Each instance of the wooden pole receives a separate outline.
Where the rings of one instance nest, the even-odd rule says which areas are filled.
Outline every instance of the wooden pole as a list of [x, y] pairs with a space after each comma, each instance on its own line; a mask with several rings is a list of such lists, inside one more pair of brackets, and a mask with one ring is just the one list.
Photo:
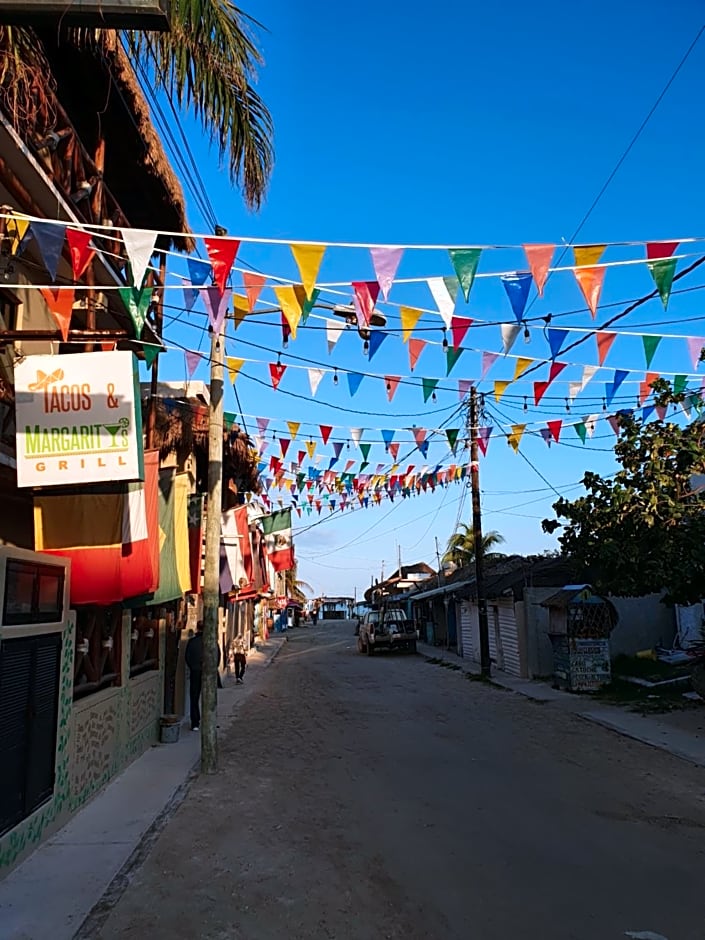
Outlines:
[[476, 388], [472, 386], [470, 390], [470, 432], [473, 539], [475, 556], [475, 568], [478, 611], [481, 672], [483, 676], [490, 677], [491, 671], [487, 609], [484, 581], [484, 560], [482, 542], [481, 504], [480, 493], [478, 432], [479, 428], [479, 408]]

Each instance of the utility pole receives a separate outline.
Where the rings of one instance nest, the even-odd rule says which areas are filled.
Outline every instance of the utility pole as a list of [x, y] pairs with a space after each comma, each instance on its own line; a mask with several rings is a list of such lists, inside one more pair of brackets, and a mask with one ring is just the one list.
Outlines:
[[475, 570], [478, 608], [481, 674], [488, 678], [491, 674], [491, 665], [487, 611], [484, 581], [484, 562], [482, 542], [481, 504], [480, 497], [478, 434], [479, 432], [479, 411], [477, 390], [474, 384], [470, 389], [470, 407], [469, 422], [470, 426], [471, 480], [473, 535], [475, 558]]
[[217, 771], [217, 682], [218, 660], [218, 629], [220, 590], [220, 552], [222, 485], [224, 391], [225, 318], [219, 332], [211, 332], [209, 425], [208, 448], [208, 494], [206, 526], [203, 604], [203, 665], [201, 739], [201, 769], [203, 773], [211, 774]]

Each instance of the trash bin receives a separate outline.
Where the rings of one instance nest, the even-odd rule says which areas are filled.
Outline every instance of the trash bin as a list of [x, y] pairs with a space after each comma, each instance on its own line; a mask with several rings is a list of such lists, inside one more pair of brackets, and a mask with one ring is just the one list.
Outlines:
[[170, 743], [175, 743], [179, 740], [180, 734], [181, 718], [177, 715], [164, 715], [160, 720], [160, 741], [165, 744]]

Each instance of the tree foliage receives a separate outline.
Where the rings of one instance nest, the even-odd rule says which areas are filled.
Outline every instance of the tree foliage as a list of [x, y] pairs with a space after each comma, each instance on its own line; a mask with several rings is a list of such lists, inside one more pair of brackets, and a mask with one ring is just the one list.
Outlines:
[[[471, 525], [461, 523], [449, 540], [446, 550], [442, 558], [442, 562], [446, 563], [450, 562], [455, 564], [459, 567], [468, 566], [475, 561], [476, 553], [474, 532]], [[485, 558], [495, 557], [499, 554], [490, 551], [496, 546], [505, 542], [504, 538], [498, 531], [491, 531], [484, 534], [482, 538], [482, 551]]]
[[[573, 501], [562, 498], [552, 505], [558, 519], [543, 521], [542, 528], [549, 533], [561, 528], [559, 539], [563, 552], [578, 564], [599, 591], [636, 597], [665, 590], [664, 601], [684, 604], [695, 603], [705, 596], [705, 496], [691, 485], [691, 477], [705, 472], [705, 426], [700, 417], [684, 426], [666, 418], [647, 423], [629, 412], [618, 416], [620, 431], [614, 454], [622, 468], [609, 479], [588, 471], [582, 480], [586, 493]], [[653, 384], [657, 405], [664, 407], [682, 404], [699, 412], [702, 406], [698, 395], [674, 392], [669, 383], [659, 380]]]

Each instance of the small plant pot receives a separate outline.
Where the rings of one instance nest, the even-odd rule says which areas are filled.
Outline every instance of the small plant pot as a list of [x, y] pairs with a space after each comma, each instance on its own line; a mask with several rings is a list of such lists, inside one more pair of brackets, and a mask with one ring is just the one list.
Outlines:
[[164, 715], [160, 720], [160, 741], [165, 744], [178, 742], [180, 735], [180, 718], [176, 715]]

